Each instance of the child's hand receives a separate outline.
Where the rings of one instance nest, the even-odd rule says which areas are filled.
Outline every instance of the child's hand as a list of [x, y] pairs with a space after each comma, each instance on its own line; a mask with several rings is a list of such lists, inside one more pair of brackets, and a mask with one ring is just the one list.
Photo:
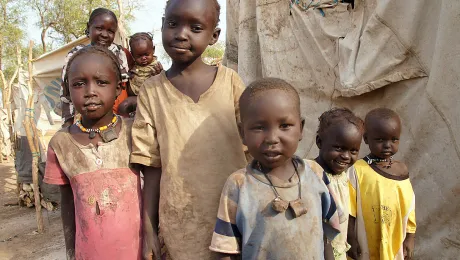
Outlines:
[[152, 76], [154, 76], [161, 73], [162, 70], [163, 72], [163, 69], [162, 64], [158, 61], [153, 64], [154, 71], [152, 72]]
[[407, 233], [406, 236], [406, 237], [403, 243], [403, 249], [404, 259], [412, 259], [413, 257], [414, 250], [415, 244], [415, 234], [411, 233]]
[[350, 243], [352, 241], [349, 241], [349, 243], [351, 247], [347, 253], [348, 256], [352, 259], [359, 259], [359, 258], [361, 255], [361, 250], [357, 241]]
[[124, 117], [130, 117], [130, 113], [135, 112], [137, 107], [137, 97], [135, 96], [131, 96], [127, 98], [121, 103], [120, 104], [118, 108], [118, 114]]
[[161, 247], [158, 236], [156, 235], [147, 235], [149, 236], [144, 236], [143, 249], [143, 259], [146, 260], [160, 260], [161, 258]]

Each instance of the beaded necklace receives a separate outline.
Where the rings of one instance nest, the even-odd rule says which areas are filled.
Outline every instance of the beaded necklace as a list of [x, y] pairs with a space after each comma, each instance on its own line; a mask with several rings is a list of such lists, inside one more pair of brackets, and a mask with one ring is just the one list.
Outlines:
[[104, 142], [109, 142], [117, 138], [118, 136], [115, 130], [115, 126], [116, 126], [119, 120], [118, 115], [114, 115], [113, 119], [112, 120], [108, 125], [97, 128], [96, 129], [86, 128], [81, 124], [82, 117], [81, 115], [77, 115], [75, 124], [82, 132], [89, 133], [89, 139], [93, 139], [96, 137], [96, 133], [100, 134]]
[[373, 157], [370, 156], [372, 155], [368, 155], [364, 157], [365, 161], [370, 165], [374, 163], [375, 162], [388, 162], [388, 165], [383, 165], [383, 167], [389, 169], [393, 163], [393, 156], [392, 156], [388, 159], [384, 159]]

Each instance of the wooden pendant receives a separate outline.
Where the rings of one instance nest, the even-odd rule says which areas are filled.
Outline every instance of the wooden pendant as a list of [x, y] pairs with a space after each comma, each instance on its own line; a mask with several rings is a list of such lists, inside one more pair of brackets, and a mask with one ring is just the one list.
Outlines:
[[89, 135], [89, 139], [94, 139], [96, 136], [96, 132], [90, 132]]
[[272, 206], [273, 210], [279, 213], [285, 212], [286, 210], [289, 206], [289, 202], [288, 202], [284, 200], [279, 197], [276, 197], [272, 202]]
[[104, 131], [101, 131], [100, 134], [101, 138], [102, 137], [103, 142], [107, 143], [112, 141], [118, 138], [118, 135], [115, 129], [115, 127], [112, 127]]
[[302, 199], [296, 199], [298, 200], [290, 201], [289, 203], [289, 207], [291, 210], [295, 218], [299, 217], [307, 213], [307, 209], [301, 200]]

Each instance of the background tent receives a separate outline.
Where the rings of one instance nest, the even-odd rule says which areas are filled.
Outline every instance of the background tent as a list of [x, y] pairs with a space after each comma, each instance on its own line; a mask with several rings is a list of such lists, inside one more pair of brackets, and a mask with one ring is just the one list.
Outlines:
[[61, 113], [60, 103], [61, 75], [66, 55], [71, 49], [78, 45], [86, 45], [90, 43], [89, 38], [84, 36], [60, 48], [45, 54], [34, 60], [33, 65], [33, 77], [36, 84], [37, 84], [49, 103], [51, 108], [59, 114]]
[[[350, 5], [336, 1], [285, 0], [281, 1], [255, 0], [227, 0], [227, 38], [226, 61], [229, 67], [237, 68], [246, 84], [260, 77], [280, 77], [293, 84], [301, 94], [302, 112], [306, 119], [306, 127], [299, 155], [312, 158], [316, 155], [315, 136], [319, 115], [326, 110], [336, 106], [346, 106], [362, 117], [371, 109], [378, 107], [387, 107], [395, 110], [401, 115], [403, 122], [403, 132], [398, 159], [407, 162], [417, 198], [416, 205], [418, 227], [415, 252], [417, 259], [457, 259], [460, 252], [460, 177], [456, 171], [460, 168], [460, 106], [460, 29], [460, 1], [438, 0], [440, 1], [416, 0], [396, 1], [356, 0], [352, 9]], [[332, 7], [319, 9], [309, 3], [327, 2]], [[363, 146], [362, 155], [368, 152], [367, 147]]]

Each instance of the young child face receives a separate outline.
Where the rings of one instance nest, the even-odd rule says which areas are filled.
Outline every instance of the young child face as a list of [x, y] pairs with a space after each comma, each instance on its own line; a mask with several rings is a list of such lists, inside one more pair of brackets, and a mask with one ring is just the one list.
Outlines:
[[325, 132], [317, 136], [317, 145], [319, 149], [319, 157], [328, 167], [327, 171], [331, 171], [335, 174], [340, 174], [354, 164], [358, 157], [362, 138], [362, 134], [356, 126], [350, 123], [345, 124], [339, 124], [330, 126]]
[[210, 4], [210, 0], [196, 0], [192, 1], [186, 0], [173, 0], [166, 10], [162, 30], [162, 38], [164, 47], [169, 56], [172, 58], [173, 62], [188, 63], [195, 61], [204, 52], [208, 45], [214, 44], [218, 39], [220, 30], [216, 28], [216, 11], [214, 5]]
[[375, 119], [370, 122], [366, 126], [366, 132], [364, 136], [365, 143], [368, 144], [372, 155], [382, 159], [387, 159], [397, 153], [399, 148], [399, 143], [401, 131], [401, 124], [399, 118], [391, 118], [389, 119]]
[[116, 98], [120, 93], [121, 89], [119, 84], [119, 80], [115, 72], [110, 58], [100, 54], [86, 53], [75, 58], [70, 67], [68, 73], [68, 82], [71, 99], [76, 110], [86, 119], [93, 120], [97, 120], [112, 112], [112, 108]]
[[297, 150], [298, 144], [302, 137], [302, 132], [303, 124], [300, 118], [299, 109], [287, 92], [279, 90], [269, 90], [252, 99], [246, 110], [244, 118], [240, 128], [241, 136], [251, 155], [265, 168], [271, 169], [279, 167], [289, 161]]
[[92, 45], [97, 45], [105, 47], [109, 47], [113, 43], [116, 31], [117, 31], [117, 23], [111, 15], [103, 13], [94, 18], [91, 24], [88, 25], [89, 35], [90, 40]]
[[131, 47], [131, 51], [134, 59], [137, 65], [142, 66], [146, 66], [152, 63], [154, 56], [154, 47], [152, 42], [146, 40], [140, 39], [133, 43]]

